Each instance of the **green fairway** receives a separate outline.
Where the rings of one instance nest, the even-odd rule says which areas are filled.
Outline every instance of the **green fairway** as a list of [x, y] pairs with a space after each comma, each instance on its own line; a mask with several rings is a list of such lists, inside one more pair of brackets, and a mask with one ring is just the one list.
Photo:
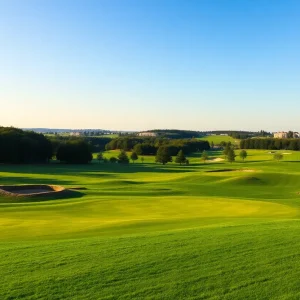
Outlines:
[[[300, 152], [283, 151], [283, 161], [277, 162], [273, 160], [273, 152], [262, 150], [251, 150], [243, 163], [239, 158], [233, 163], [224, 162], [221, 151], [209, 152], [209, 160], [205, 163], [201, 162], [199, 153], [189, 156], [190, 165], [186, 166], [170, 163], [164, 166], [154, 163], [154, 157], [145, 157], [144, 163], [138, 162], [127, 165], [94, 162], [88, 165], [63, 165], [55, 163], [47, 165], [0, 165], [0, 184], [52, 184], [67, 187], [83, 187], [73, 198], [61, 199], [40, 199], [0, 197], [0, 273], [2, 280], [0, 287], [0, 299], [300, 299], [299, 281], [300, 265], [299, 255], [300, 239]], [[104, 157], [118, 156], [118, 151], [104, 152]]]
[[234, 139], [233, 137], [225, 135], [208, 135], [210, 136], [205, 136], [198, 139], [209, 141], [207, 142], [212, 143], [212, 141], [215, 145], [219, 145], [222, 142], [230, 142], [234, 145], [239, 145], [239, 141], [238, 139]]

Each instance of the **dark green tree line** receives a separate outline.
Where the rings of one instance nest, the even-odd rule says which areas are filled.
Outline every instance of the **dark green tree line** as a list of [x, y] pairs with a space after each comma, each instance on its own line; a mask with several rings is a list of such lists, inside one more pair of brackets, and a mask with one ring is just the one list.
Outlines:
[[255, 149], [274, 150], [296, 150], [294, 151], [300, 150], [300, 140], [299, 138], [295, 139], [287, 139], [267, 138], [253, 138], [249, 139], [241, 140], [240, 144], [240, 148], [243, 149]]
[[44, 135], [40, 134], [30, 131], [26, 131], [19, 129], [11, 127], [0, 127], [0, 163], [46, 163], [52, 158], [53, 152], [52, 144]]

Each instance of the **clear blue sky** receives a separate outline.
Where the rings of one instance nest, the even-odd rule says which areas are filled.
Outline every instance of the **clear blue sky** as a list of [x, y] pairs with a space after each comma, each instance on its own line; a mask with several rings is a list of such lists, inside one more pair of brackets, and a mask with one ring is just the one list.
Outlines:
[[156, 128], [170, 128], [204, 130], [208, 129], [283, 130], [300, 130], [299, 116], [300, 110], [300, 1], [254, 0], [181, 0], [114, 0], [80, 1], [0, 0], [0, 92], [1, 112], [0, 125], [24, 127], [79, 128], [99, 128], [129, 130], [140, 130]]

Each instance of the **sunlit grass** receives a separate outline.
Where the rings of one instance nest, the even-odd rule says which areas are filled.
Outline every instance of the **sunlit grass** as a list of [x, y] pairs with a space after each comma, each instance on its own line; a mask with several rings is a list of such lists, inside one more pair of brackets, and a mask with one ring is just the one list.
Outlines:
[[[124, 165], [94, 162], [89, 165], [0, 165], [0, 184], [57, 184], [67, 187], [83, 187], [80, 197], [33, 202], [14, 199], [0, 198], [0, 272], [2, 279], [0, 290], [0, 299], [146, 299], [297, 299], [299, 295], [298, 288], [298, 275], [300, 268], [298, 256], [300, 242], [299, 211], [300, 203], [299, 152], [284, 151], [284, 160], [279, 162], [273, 160], [273, 154], [265, 150], [249, 150], [247, 159], [243, 162], [237, 157], [237, 162], [216, 161], [212, 159], [224, 157], [220, 151], [209, 152], [210, 158], [206, 163], [202, 162], [198, 153], [189, 156], [191, 164], [185, 167], [171, 162], [164, 166], [155, 163], [153, 156], [145, 156], [144, 164], [139, 160], [134, 164]], [[119, 151], [104, 152], [104, 157], [117, 156]]]

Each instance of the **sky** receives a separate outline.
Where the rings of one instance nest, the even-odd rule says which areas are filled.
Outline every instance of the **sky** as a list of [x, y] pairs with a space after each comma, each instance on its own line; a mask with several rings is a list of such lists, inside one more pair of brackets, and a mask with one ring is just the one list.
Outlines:
[[117, 130], [176, 129], [205, 130], [266, 130], [270, 131], [287, 130], [300, 131], [300, 1], [282, 0], [180, 0], [50, 0], [0, 0], [0, 125], [27, 128], [37, 127], [56, 128], [91, 128]]

